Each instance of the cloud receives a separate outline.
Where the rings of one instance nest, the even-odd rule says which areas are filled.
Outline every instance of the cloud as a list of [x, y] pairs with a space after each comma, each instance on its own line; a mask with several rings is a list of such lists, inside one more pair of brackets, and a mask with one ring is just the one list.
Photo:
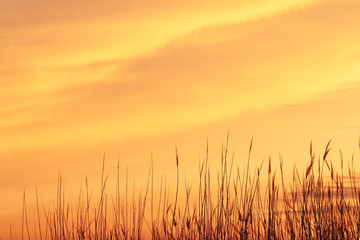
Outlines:
[[[264, 16], [268, 16], [298, 5], [290, 1], [278, 0], [267, 3], [260, 1], [226, 1], [218, 2], [198, 1], [145, 1], [141, 0], [128, 2], [110, 0], [103, 4], [96, 1], [72, 1], [50, 2], [41, 0], [21, 1], [15, 0], [3, 4], [0, 10], [2, 34], [0, 41], [0, 52], [8, 58], [6, 66], [10, 67], [15, 64], [27, 66], [45, 66], [81, 64], [93, 61], [105, 60], [118, 57], [129, 57], [138, 56], [147, 52], [197, 28], [211, 24], [241, 21]], [[305, 6], [314, 1], [307, 1], [301, 4]]]
[[[357, 29], [357, 2], [335, 1], [313, 5], [300, 11], [291, 11], [277, 16], [241, 23], [221, 24], [204, 27], [178, 38], [155, 50], [137, 57], [108, 61], [74, 67], [48, 68], [31, 84], [24, 89], [24, 93], [19, 99], [23, 102], [29, 101], [30, 105], [23, 105], [24, 112], [30, 112], [22, 118], [25, 123], [15, 122], [31, 141], [40, 146], [42, 141], [52, 144], [72, 144], [72, 142], [93, 142], [128, 138], [132, 136], [142, 136], [165, 135], [251, 112], [267, 111], [267, 105], [277, 105], [296, 104], [318, 95], [324, 91], [335, 90], [345, 82], [355, 82], [359, 80], [357, 62], [346, 61], [347, 57], [359, 51], [358, 43], [360, 39]], [[43, 126], [31, 124], [27, 130], [19, 126], [26, 126], [27, 122], [49, 122]], [[16, 139], [19, 135], [9, 133], [9, 137]], [[7, 116], [16, 118], [16, 113]], [[57, 80], [45, 82], [52, 78]]]

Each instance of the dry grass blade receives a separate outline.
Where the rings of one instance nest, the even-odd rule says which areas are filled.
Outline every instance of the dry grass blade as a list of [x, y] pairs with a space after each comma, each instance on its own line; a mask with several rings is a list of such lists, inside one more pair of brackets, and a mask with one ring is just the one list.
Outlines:
[[328, 143], [327, 143], [323, 157], [323, 160], [325, 160], [328, 154], [331, 149], [330, 146], [331, 141], [330, 139]]
[[314, 159], [311, 159], [311, 163], [310, 164], [307, 168], [306, 173], [306, 179], [308, 177], [313, 167], [314, 161]]

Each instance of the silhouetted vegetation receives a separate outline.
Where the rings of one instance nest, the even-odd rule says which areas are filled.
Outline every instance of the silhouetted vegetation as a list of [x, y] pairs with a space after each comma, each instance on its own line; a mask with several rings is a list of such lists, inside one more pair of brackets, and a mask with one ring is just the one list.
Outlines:
[[[229, 160], [227, 140], [221, 155], [220, 169], [216, 177], [217, 183], [211, 181], [208, 159], [208, 149], [206, 149], [206, 157], [199, 167], [199, 189], [193, 191], [192, 186], [186, 183], [184, 193], [179, 192], [179, 157], [176, 149], [174, 164], [177, 169], [177, 182], [175, 199], [171, 202], [166, 184], [162, 177], [159, 189], [158, 203], [154, 203], [153, 166], [151, 162], [145, 194], [135, 198], [135, 192], [129, 197], [127, 176], [124, 196], [120, 194], [120, 184], [119, 163], [117, 171], [117, 187], [114, 195], [110, 200], [105, 190], [107, 179], [102, 168], [101, 190], [99, 200], [94, 208], [91, 204], [91, 194], [86, 180], [85, 192], [81, 189], [77, 206], [70, 206], [65, 203], [61, 176], [59, 178], [56, 205], [50, 210], [46, 211], [40, 208], [37, 200], [38, 223], [35, 228], [37, 239], [62, 239], [66, 240], [85, 239], [139, 239], [143, 238], [162, 239], [351, 239], [360, 239], [360, 189], [357, 184], [352, 158], [348, 174], [344, 175], [344, 161], [341, 155], [341, 172], [334, 171], [333, 164], [327, 159], [330, 148], [330, 141], [321, 155], [315, 155], [310, 143], [309, 163], [302, 177], [294, 166], [292, 182], [284, 182], [283, 161], [280, 156], [280, 174], [281, 181], [277, 183], [270, 158], [256, 169], [254, 174], [250, 173], [249, 164], [251, 160], [252, 140], [250, 145], [246, 167], [242, 174], [239, 169], [233, 169], [233, 158]], [[35, 235], [29, 231], [24, 194], [22, 239], [35, 239]], [[260, 188], [260, 173], [264, 167], [267, 172], [267, 186]], [[182, 206], [178, 202], [178, 194], [184, 194], [185, 202]], [[197, 204], [190, 204], [189, 198], [197, 194]], [[150, 211], [150, 217], [146, 217], [145, 211]]]

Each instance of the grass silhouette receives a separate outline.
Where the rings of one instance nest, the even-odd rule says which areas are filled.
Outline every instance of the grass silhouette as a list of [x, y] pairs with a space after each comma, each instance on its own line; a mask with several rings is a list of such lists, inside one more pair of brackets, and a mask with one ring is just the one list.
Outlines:
[[[40, 209], [36, 190], [37, 223], [35, 227], [29, 226], [24, 192], [21, 239], [54, 239], [58, 240], [93, 239], [186, 239], [360, 239], [360, 191], [354, 169], [353, 158], [350, 162], [348, 175], [344, 175], [343, 157], [341, 153], [341, 172], [335, 172], [332, 162], [328, 160], [331, 141], [329, 141], [322, 155], [316, 157], [310, 143], [310, 160], [304, 175], [300, 176], [298, 169], [294, 166], [292, 182], [284, 182], [283, 161], [280, 156], [280, 165], [281, 181], [277, 182], [273, 171], [271, 158], [268, 159], [267, 170], [267, 181], [265, 191], [260, 189], [260, 176], [264, 163], [255, 169], [255, 175], [250, 173], [249, 165], [253, 142], [250, 143], [246, 169], [242, 175], [239, 169], [233, 169], [233, 159], [228, 158], [228, 138], [222, 152], [219, 171], [216, 177], [218, 186], [213, 187], [208, 161], [208, 146], [206, 150], [206, 157], [199, 167], [199, 184], [195, 204], [191, 205], [189, 201], [193, 186], [185, 181], [184, 206], [178, 204], [179, 186], [179, 164], [181, 160], [176, 149], [174, 165], [177, 169], [176, 193], [174, 201], [170, 200], [166, 181], [162, 176], [160, 186], [158, 207], [154, 209], [153, 159], [149, 170], [146, 190], [144, 196], [135, 197], [135, 191], [129, 197], [128, 182], [128, 174], [126, 174], [125, 194], [121, 196], [120, 184], [119, 161], [117, 167], [117, 183], [115, 195], [110, 201], [106, 190], [107, 178], [104, 174], [104, 158], [103, 163], [99, 201], [95, 205], [91, 204], [91, 192], [86, 178], [85, 191], [80, 190], [77, 206], [69, 206], [65, 201], [63, 185], [61, 175], [58, 181], [56, 205], [48, 210]], [[150, 217], [146, 217], [145, 210], [150, 211]], [[35, 233], [30, 233], [29, 229], [34, 229]]]

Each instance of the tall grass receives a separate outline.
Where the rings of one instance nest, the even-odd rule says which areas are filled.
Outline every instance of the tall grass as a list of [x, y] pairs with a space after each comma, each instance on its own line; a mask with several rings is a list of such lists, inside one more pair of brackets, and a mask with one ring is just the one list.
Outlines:
[[[310, 154], [306, 170], [302, 176], [294, 165], [292, 182], [285, 182], [282, 157], [280, 155], [280, 184], [276, 179], [276, 172], [272, 170], [274, 163], [270, 157], [267, 161], [267, 183], [262, 188], [260, 178], [264, 161], [255, 170], [253, 174], [249, 168], [253, 143], [251, 139], [245, 171], [233, 168], [234, 156], [228, 157], [228, 138], [222, 149], [219, 170], [216, 177], [212, 177], [208, 161], [208, 146], [207, 144], [205, 160], [199, 164], [199, 179], [198, 190], [194, 196], [198, 201], [190, 205], [192, 186], [185, 178], [185, 193], [179, 192], [179, 166], [181, 159], [176, 148], [174, 163], [176, 170], [176, 179], [175, 198], [170, 198], [166, 178], [162, 175], [159, 190], [158, 205], [154, 200], [154, 188], [153, 159], [151, 162], [145, 194], [135, 197], [135, 189], [129, 197], [128, 174], [126, 174], [125, 194], [121, 195], [120, 184], [119, 161], [117, 167], [117, 183], [114, 197], [106, 192], [107, 178], [104, 174], [105, 157], [103, 161], [100, 195], [97, 202], [92, 203], [92, 191], [89, 191], [87, 178], [84, 192], [81, 188], [76, 206], [71, 206], [65, 202], [65, 196], [61, 176], [59, 175], [56, 204], [50, 210], [40, 209], [36, 190], [37, 222], [34, 228], [34, 233], [30, 233], [24, 191], [21, 239], [59, 240], [104, 239], [261, 239], [360, 239], [360, 190], [357, 184], [358, 178], [355, 174], [353, 157], [349, 165], [349, 173], [345, 175], [342, 153], [340, 154], [341, 168], [339, 172], [335, 171], [332, 162], [327, 158], [332, 146], [330, 141], [322, 154], [316, 156], [310, 143]], [[184, 194], [185, 200], [183, 205], [179, 204], [179, 194]], [[217, 185], [212, 182], [213, 178], [217, 180]], [[150, 198], [150, 207], [147, 199]], [[145, 213], [150, 210], [150, 215]]]

